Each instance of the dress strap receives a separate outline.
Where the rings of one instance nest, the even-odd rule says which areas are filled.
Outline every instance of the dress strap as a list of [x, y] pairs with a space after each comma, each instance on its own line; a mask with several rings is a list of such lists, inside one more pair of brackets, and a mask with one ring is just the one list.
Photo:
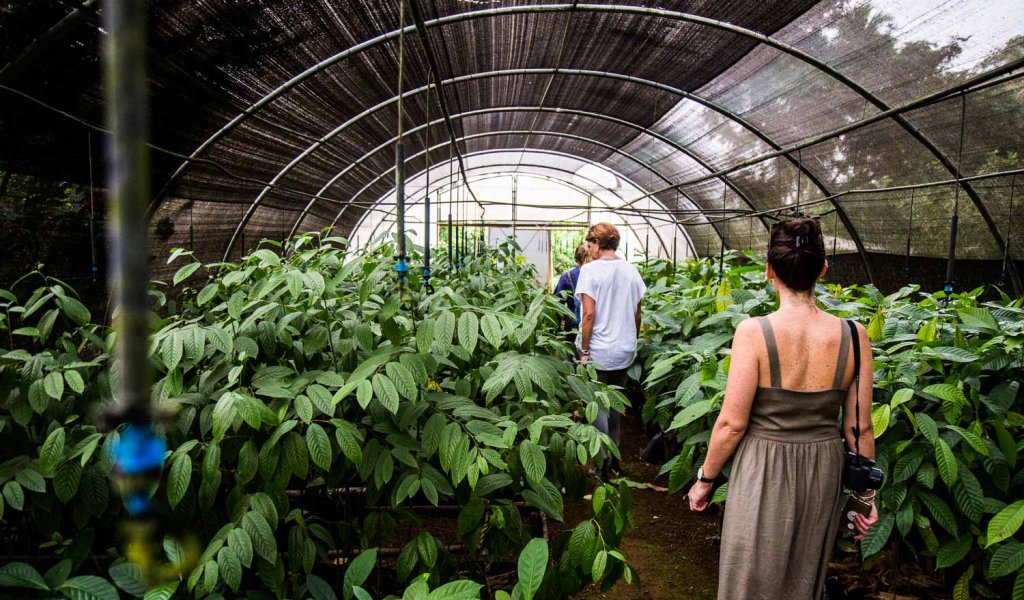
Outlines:
[[841, 389], [842, 384], [844, 377], [849, 354], [851, 346], [851, 336], [850, 331], [845, 320], [840, 320], [841, 330], [841, 339], [836, 370], [832, 386], [833, 389]]
[[770, 371], [771, 387], [776, 388], [781, 388], [781, 372], [777, 346], [772, 326], [767, 317], [759, 317], [758, 320], [762, 328], [766, 344], [768, 355]]

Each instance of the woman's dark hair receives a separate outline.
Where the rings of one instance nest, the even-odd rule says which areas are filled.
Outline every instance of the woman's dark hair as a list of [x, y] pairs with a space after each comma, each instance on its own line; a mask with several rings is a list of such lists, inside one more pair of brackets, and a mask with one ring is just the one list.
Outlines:
[[807, 291], [812, 289], [825, 264], [826, 256], [824, 243], [819, 222], [813, 218], [800, 218], [777, 223], [772, 227], [767, 258], [775, 273], [787, 287], [795, 291]]
[[576, 265], [582, 266], [585, 262], [588, 257], [588, 252], [586, 244], [580, 244], [576, 249], [574, 254], [574, 258]]

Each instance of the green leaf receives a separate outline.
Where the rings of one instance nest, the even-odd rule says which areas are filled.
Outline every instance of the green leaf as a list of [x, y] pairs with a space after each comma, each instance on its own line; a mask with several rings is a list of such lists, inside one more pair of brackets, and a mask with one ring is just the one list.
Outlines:
[[415, 380], [412, 374], [408, 368], [402, 364], [394, 362], [388, 362], [385, 368], [388, 377], [395, 386], [399, 394], [406, 399], [415, 403], [418, 393], [418, 388]]
[[952, 600], [971, 600], [970, 595], [970, 581], [973, 574], [973, 567], [962, 574], [954, 586]]
[[519, 456], [525, 473], [529, 481], [535, 484], [539, 482], [543, 479], [546, 472], [546, 459], [542, 450], [538, 447], [528, 440], [523, 440], [519, 447]]
[[1014, 541], [1006, 544], [997, 549], [993, 554], [989, 562], [988, 569], [988, 574], [989, 578], [994, 579], [1018, 572], [1024, 564], [1024, 543]]
[[16, 474], [16, 480], [23, 487], [31, 491], [39, 493], [45, 493], [46, 487], [44, 478], [35, 470], [31, 468], [27, 468], [20, 471]]
[[592, 579], [595, 583], [600, 580], [604, 573], [607, 562], [608, 554], [606, 550], [601, 550], [596, 554], [591, 570]]
[[963, 363], [974, 362], [980, 358], [975, 352], [965, 349], [954, 347], [937, 347], [935, 348], [926, 348], [925, 352], [934, 355], [944, 361]]
[[459, 317], [458, 324], [458, 334], [459, 344], [472, 354], [474, 352], [478, 339], [479, 324], [477, 316], [472, 312], [466, 311]]
[[549, 553], [547, 542], [539, 538], [533, 538], [525, 547], [520, 554], [518, 561], [518, 568], [519, 586], [523, 600], [532, 600], [541, 585], [547, 566]]
[[331, 466], [332, 456], [330, 441], [324, 429], [318, 423], [313, 423], [308, 426], [306, 434], [306, 441], [310, 457], [316, 465], [325, 471], [329, 471]]
[[495, 349], [499, 349], [501, 345], [503, 336], [502, 329], [498, 318], [491, 314], [485, 314], [480, 321], [480, 328], [485, 338]]
[[172, 281], [174, 286], [178, 285], [183, 281], [187, 279], [191, 276], [202, 266], [201, 263], [195, 262], [181, 267], [175, 274]]
[[55, 301], [62, 311], [73, 321], [79, 325], [87, 325], [91, 319], [91, 313], [81, 302], [69, 296], [58, 296]]
[[82, 465], [76, 460], [62, 460], [58, 465], [53, 480], [53, 484], [54, 490], [57, 496], [62, 502], [67, 503], [78, 491], [82, 473]]
[[1016, 578], [1013, 588], [1011, 600], [1024, 600], [1024, 571], [1022, 571]]
[[64, 390], [64, 380], [60, 372], [50, 372], [45, 377], [43, 381], [44, 390], [49, 397], [59, 401], [62, 398]]
[[2, 492], [3, 497], [11, 507], [19, 511], [23, 510], [24, 506], [24, 492], [21, 485], [15, 481], [8, 481], [4, 486]]
[[480, 591], [483, 586], [475, 581], [465, 579], [448, 582], [442, 585], [430, 593], [426, 600], [477, 600], [480, 596]]
[[1009, 538], [1014, 535], [1024, 522], [1024, 500], [1018, 500], [1007, 506], [998, 512], [989, 523], [987, 530], [986, 543], [986, 548]]
[[989, 450], [980, 436], [972, 432], [957, 426], [951, 425], [947, 425], [946, 428], [956, 432], [978, 453], [984, 456], [989, 456]]
[[357, 386], [357, 401], [361, 408], [366, 409], [373, 397], [373, 389], [369, 380], [361, 380]]
[[458, 516], [457, 522], [459, 535], [465, 537], [481, 525], [484, 514], [485, 508], [484, 502], [478, 497], [473, 496], [466, 504]]
[[65, 432], [64, 428], [60, 427], [51, 432], [40, 449], [40, 466], [44, 473], [50, 474], [63, 458], [65, 445]]
[[922, 393], [938, 398], [944, 401], [953, 402], [959, 405], [967, 404], [967, 399], [960, 388], [951, 384], [942, 383], [930, 385], [921, 390]]
[[237, 483], [243, 485], [252, 480], [256, 473], [258, 468], [258, 453], [254, 440], [248, 439], [239, 451], [237, 469], [235, 474]]
[[875, 314], [870, 321], [866, 329], [866, 333], [870, 341], [875, 342], [882, 340], [884, 336], [885, 318], [884, 313], [880, 310], [875, 313]]
[[179, 587], [180, 581], [173, 581], [159, 585], [148, 590], [145, 594], [143, 600], [170, 600]]
[[944, 440], [939, 439], [935, 449], [936, 462], [940, 475], [947, 486], [950, 487], [957, 481], [958, 475], [958, 469], [956, 461], [951, 449]]
[[669, 428], [671, 430], [686, 426], [699, 418], [706, 416], [712, 410], [713, 400], [704, 400], [693, 403], [685, 408], [675, 416]]
[[47, 570], [43, 577], [46, 582], [51, 589], [58, 587], [66, 581], [72, 571], [73, 565], [71, 559], [64, 559], [57, 563]]
[[115, 588], [108, 581], [96, 576], [86, 575], [72, 578], [63, 583], [58, 590], [63, 593], [71, 600], [118, 600], [119, 596]]
[[205, 286], [198, 294], [196, 300], [198, 306], [203, 306], [210, 302], [216, 295], [219, 289], [220, 285], [218, 282], [214, 282]]
[[940, 546], [939, 550], [936, 556], [936, 569], [944, 569], [957, 564], [967, 555], [968, 551], [972, 548], [974, 540], [973, 536], [965, 533], [962, 537], [949, 540]]
[[80, 394], [84, 392], [85, 384], [81, 375], [76, 371], [72, 370], [64, 371], [64, 377], [67, 384], [75, 393]]
[[227, 542], [234, 552], [243, 566], [251, 569], [254, 552], [251, 539], [246, 531], [240, 528], [235, 528], [228, 533]]
[[371, 548], [360, 553], [351, 563], [345, 573], [343, 583], [343, 596], [346, 600], [350, 600], [353, 595], [353, 587], [362, 585], [368, 578], [376, 563], [377, 557], [377, 552], [376, 548]]
[[999, 326], [995, 318], [989, 311], [984, 308], [978, 307], [966, 307], [957, 310], [957, 314], [960, 318], [961, 322], [968, 327], [995, 332], [999, 332]]
[[397, 414], [400, 400], [395, 386], [387, 376], [381, 373], [377, 373], [373, 376], [372, 385], [374, 395], [384, 408], [393, 414]]
[[192, 474], [192, 461], [190, 456], [185, 453], [175, 454], [172, 460], [167, 480], [167, 495], [169, 503], [172, 508], [176, 507], [182, 500], [189, 487]]
[[456, 321], [454, 314], [446, 310], [440, 313], [434, 323], [434, 330], [433, 349], [442, 356], [447, 356], [450, 351], [455, 333]]
[[[426, 532], [421, 532], [416, 539], [417, 551], [423, 563], [429, 568], [433, 568], [437, 560], [437, 544], [433, 536]], [[430, 480], [424, 479], [424, 485]]]
[[426, 353], [430, 351], [432, 345], [434, 340], [434, 333], [435, 325], [433, 319], [425, 319], [418, 324], [416, 332], [416, 346], [418, 351], [422, 353]]
[[597, 537], [597, 533], [593, 521], [588, 520], [578, 524], [573, 530], [569, 541], [568, 550], [570, 560], [574, 564], [582, 566], [584, 561]]
[[119, 588], [125, 592], [133, 596], [140, 597], [144, 595], [148, 587], [143, 580], [141, 570], [134, 564], [130, 562], [121, 562], [110, 567], [108, 572], [113, 583]]
[[3, 565], [0, 569], [0, 587], [14, 587], [41, 590], [49, 590], [50, 588], [42, 577], [34, 567], [22, 562], [14, 562]]
[[954, 537], [958, 535], [958, 530], [956, 520], [954, 515], [948, 504], [939, 497], [929, 493], [921, 492], [919, 496], [922, 502], [928, 509], [934, 518], [936, 522]]
[[338, 600], [334, 591], [326, 581], [318, 576], [309, 573], [306, 582], [306, 588], [314, 600]]
[[592, 498], [592, 502], [593, 512], [595, 516], [600, 515], [602, 508], [603, 508], [607, 498], [607, 489], [603, 486], [595, 488]]
[[879, 552], [888, 540], [891, 534], [895, 520], [892, 514], [888, 512], [883, 512], [879, 517], [879, 519], [861, 541], [861, 555], [865, 559]]
[[362, 459], [362, 451], [356, 427], [350, 423], [339, 419], [335, 419], [331, 421], [336, 427], [336, 439], [343, 453], [349, 460], [357, 465], [361, 463]]
[[276, 562], [277, 556], [277, 548], [276, 541], [270, 526], [264, 516], [258, 512], [251, 511], [246, 513], [242, 520], [242, 527], [249, 536], [252, 542], [255, 552], [265, 560], [272, 564]]
[[235, 551], [230, 546], [223, 546], [216, 557], [220, 575], [231, 589], [237, 592], [241, 584], [242, 574], [242, 567], [239, 559]]

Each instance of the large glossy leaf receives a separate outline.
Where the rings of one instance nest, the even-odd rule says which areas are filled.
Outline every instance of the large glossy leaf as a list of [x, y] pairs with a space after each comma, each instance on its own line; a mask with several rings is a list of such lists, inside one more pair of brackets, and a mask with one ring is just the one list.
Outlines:
[[399, 405], [399, 396], [394, 384], [387, 376], [381, 373], [378, 373], [373, 376], [372, 387], [374, 395], [380, 404], [387, 410], [393, 414], [397, 413]]
[[549, 552], [547, 543], [544, 539], [534, 538], [524, 548], [519, 555], [518, 566], [519, 587], [523, 600], [532, 600], [538, 590], [543, 579], [547, 566]]
[[308, 426], [306, 434], [306, 441], [310, 457], [315, 464], [325, 471], [329, 471], [332, 463], [332, 452], [329, 438], [323, 428], [317, 423], [313, 423]]
[[458, 336], [459, 344], [472, 354], [476, 347], [478, 339], [479, 325], [478, 317], [473, 312], [464, 311], [458, 320]]
[[525, 473], [528, 479], [533, 483], [538, 483], [543, 479], [546, 472], [546, 459], [542, 450], [528, 440], [523, 440], [519, 447], [519, 456]]
[[345, 573], [343, 583], [343, 595], [346, 600], [352, 599], [353, 595], [352, 587], [356, 586], [361, 586], [368, 578], [373, 569], [376, 564], [377, 554], [376, 548], [371, 548], [362, 552], [354, 559], [353, 559]]
[[50, 588], [42, 577], [34, 567], [22, 562], [11, 562], [0, 567], [0, 586], [7, 587], [26, 588], [40, 590], [49, 590]]
[[71, 600], [118, 600], [119, 598], [117, 591], [109, 582], [99, 577], [87, 575], [70, 578], [60, 586], [59, 590]]
[[1024, 522], [1024, 500], [1017, 500], [997, 513], [988, 524], [986, 546], [987, 547], [1007, 539], [1014, 535]]

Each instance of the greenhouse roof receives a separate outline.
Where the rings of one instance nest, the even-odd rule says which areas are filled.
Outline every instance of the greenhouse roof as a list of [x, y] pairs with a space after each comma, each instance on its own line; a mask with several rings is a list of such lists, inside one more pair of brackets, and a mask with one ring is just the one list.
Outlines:
[[[486, 170], [541, 174], [569, 181], [582, 165], [601, 166], [643, 192], [622, 202], [626, 211], [646, 201], [645, 215], [678, 220], [697, 254], [729, 248], [764, 248], [771, 220], [790, 208], [821, 215], [829, 244], [861, 255], [869, 279], [871, 252], [941, 257], [948, 251], [951, 214], [959, 216], [958, 257], [1001, 260], [1024, 218], [1016, 182], [1024, 136], [1024, 11], [1016, 0], [908, 0], [576, 2], [477, 0], [409, 0], [403, 14], [399, 2], [322, 1], [152, 0], [150, 73], [154, 180], [153, 221], [187, 219], [198, 210], [197, 247], [214, 259], [264, 237], [280, 239], [292, 231], [337, 223], [346, 233], [393, 198], [398, 99], [404, 112], [406, 169], [411, 180], [432, 170], [436, 182], [464, 177], [484, 152], [535, 151], [530, 162], [507, 160]], [[103, 112], [98, 41], [104, 36], [95, 0], [35, 0], [0, 7], [0, 168], [83, 183], [104, 168], [97, 138]], [[399, 46], [403, 44], [403, 77], [399, 96]]]

